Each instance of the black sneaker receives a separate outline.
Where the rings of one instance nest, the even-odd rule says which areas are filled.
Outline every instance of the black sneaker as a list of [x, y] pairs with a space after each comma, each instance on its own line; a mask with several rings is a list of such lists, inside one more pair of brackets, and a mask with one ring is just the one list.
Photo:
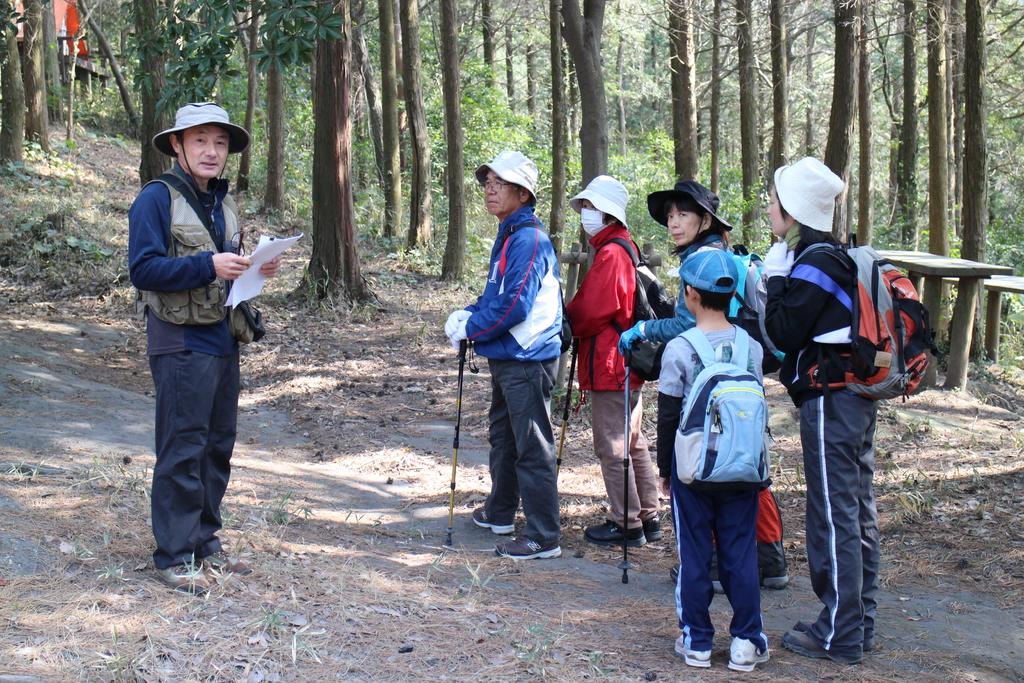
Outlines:
[[542, 559], [555, 558], [561, 556], [561, 550], [557, 542], [544, 546], [531, 539], [524, 537], [517, 537], [508, 542], [497, 544], [495, 552], [499, 557], [506, 557], [515, 560]]
[[498, 524], [488, 519], [485, 508], [481, 507], [476, 509], [472, 513], [472, 519], [475, 525], [484, 528], [490, 529], [494, 534], [501, 535], [508, 535], [513, 533], [514, 529], [514, 524]]
[[660, 521], [659, 517], [656, 515], [646, 520], [642, 521], [643, 526], [642, 529], [647, 542], [651, 542], [659, 540], [663, 537], [663, 533], [661, 529]]
[[766, 589], [777, 590], [785, 589], [790, 581], [787, 570], [784, 547], [781, 541], [773, 542], [758, 542], [757, 545], [760, 585]]
[[[873, 632], [865, 631], [863, 646], [863, 652], [868, 653], [874, 651], [874, 636]], [[792, 628], [792, 630], [804, 633], [808, 633], [810, 630], [810, 624], [799, 620]]]
[[857, 664], [863, 659], [863, 655], [858, 653], [845, 654], [826, 650], [809, 633], [793, 629], [784, 634], [782, 641], [783, 647], [802, 656], [817, 659], [830, 659], [838, 663], [847, 664]]
[[[584, 534], [586, 541], [599, 546], [622, 546], [624, 538], [622, 526], [607, 520], [604, 524], [588, 527]], [[643, 527], [634, 529], [628, 530], [625, 535], [625, 542], [628, 547], [641, 547], [647, 543]]]

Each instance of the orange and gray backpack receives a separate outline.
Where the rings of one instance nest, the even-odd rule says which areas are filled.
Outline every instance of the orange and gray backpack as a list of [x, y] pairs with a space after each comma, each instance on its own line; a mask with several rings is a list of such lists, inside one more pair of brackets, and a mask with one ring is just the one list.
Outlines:
[[[850, 353], [837, 354], [843, 365], [843, 380], [823, 384], [818, 378], [821, 360], [810, 369], [810, 387], [820, 390], [845, 387], [866, 398], [877, 400], [908, 396], [916, 390], [923, 378], [928, 364], [928, 351], [938, 354], [929, 325], [929, 316], [913, 283], [902, 271], [881, 256], [871, 246], [843, 247], [823, 243], [809, 246], [800, 256], [825, 247], [836, 255], [855, 275], [853, 290], [848, 298], [836, 297], [852, 314]], [[834, 373], [828, 372], [827, 377], [835, 377]]]

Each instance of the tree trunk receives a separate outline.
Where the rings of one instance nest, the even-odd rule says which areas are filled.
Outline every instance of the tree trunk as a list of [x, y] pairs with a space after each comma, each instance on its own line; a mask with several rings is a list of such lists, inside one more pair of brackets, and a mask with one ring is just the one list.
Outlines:
[[[245, 129], [252, 132], [259, 83], [259, 74], [253, 54], [257, 48], [258, 40], [259, 16], [257, 2], [253, 0], [250, 7], [249, 22], [244, 41], [247, 70], [247, 95], [245, 117]], [[251, 160], [253, 145], [250, 144], [241, 154], [237, 173], [236, 188], [238, 192], [248, 191], [250, 184]]]
[[581, 183], [585, 185], [596, 176], [607, 172], [609, 138], [606, 96], [601, 61], [601, 39], [605, 4], [604, 0], [584, 0], [584, 9], [581, 15], [578, 0], [563, 0], [562, 10], [564, 38], [573, 61], [579, 91], [582, 114], [579, 137], [581, 150], [582, 172]]
[[[829, 124], [829, 131], [823, 162], [836, 174], [848, 181], [851, 157], [850, 150], [856, 104], [857, 80], [857, 38], [858, 0], [835, 0], [835, 50], [833, 92]], [[848, 219], [845, 198], [848, 187], [837, 199], [833, 233], [837, 238], [844, 242], [848, 234]]]
[[[351, 145], [350, 88], [352, 67], [350, 54], [351, 30], [347, 20], [346, 2], [334, 7], [342, 16], [342, 40], [318, 40], [315, 55], [314, 135], [313, 156], [312, 213], [313, 250], [305, 277], [310, 289], [318, 299], [336, 296], [351, 301], [365, 300], [369, 295], [362, 278], [356, 244], [353, 194], [351, 180]], [[335, 0], [319, 0], [322, 5]]]
[[739, 68], [741, 150], [743, 212], [741, 234], [742, 242], [749, 244], [755, 237], [758, 214], [758, 121], [757, 68], [754, 55], [752, 23], [751, 0], [737, 0], [737, 35]]
[[549, 0], [549, 28], [551, 79], [551, 117], [552, 191], [551, 211], [548, 229], [557, 254], [562, 249], [565, 219], [565, 204], [562, 198], [566, 196], [566, 155], [567, 145], [566, 132], [565, 79], [562, 66], [563, 51], [562, 46], [560, 18], [560, 0]]
[[713, 0], [713, 25], [710, 30], [712, 35], [711, 97], [709, 118], [710, 138], [709, 142], [711, 162], [711, 169], [710, 189], [717, 194], [719, 190], [720, 174], [720, 141], [721, 97], [721, 14], [721, 0]]
[[861, 245], [870, 245], [873, 235], [872, 212], [872, 144], [871, 80], [870, 57], [868, 49], [867, 2], [863, 2], [860, 9], [861, 18], [859, 30], [858, 53], [859, 66], [858, 91], [858, 132], [859, 136], [858, 147], [859, 156], [858, 201], [858, 218], [856, 231], [857, 243]]
[[481, 0], [481, 22], [483, 37], [483, 44], [484, 60], [487, 67], [487, 81], [488, 85], [493, 87], [495, 80], [494, 70], [495, 60], [495, 48], [494, 41], [495, 27], [493, 18], [491, 0]]
[[411, 248], [429, 242], [432, 233], [430, 159], [430, 145], [427, 130], [420, 78], [421, 71], [418, 0], [401, 0], [401, 24], [403, 59], [403, 78], [406, 94], [406, 107], [413, 144], [409, 227], [407, 235], [407, 247]]
[[397, 235], [401, 217], [401, 179], [400, 138], [398, 108], [399, 98], [396, 65], [396, 46], [392, 0], [378, 0], [380, 40], [381, 76], [381, 97], [383, 124], [383, 134], [385, 177], [385, 212], [383, 230], [384, 237], [391, 238]]
[[515, 95], [514, 80], [513, 45], [513, 38], [511, 21], [505, 25], [506, 69], [506, 90], [508, 103], [510, 110], [514, 110], [514, 99]]
[[38, 142], [44, 150], [49, 151], [48, 120], [46, 85], [44, 74], [44, 56], [43, 45], [44, 35], [42, 23], [53, 18], [50, 11], [44, 12], [42, 0], [25, 0], [22, 51], [22, 73], [26, 109], [25, 124], [25, 135], [27, 139]]
[[[816, 31], [813, 25], [806, 30], [805, 80], [806, 86], [810, 92], [816, 92], [813, 58]], [[809, 101], [805, 108], [804, 143], [804, 153], [809, 156], [816, 156], [815, 134], [813, 114], [814, 106]]]
[[[16, 32], [8, 30], [2, 33], [2, 53], [0, 59], [2, 66], [0, 73], [0, 133], [0, 161], [9, 162], [22, 162], [24, 157], [25, 121], [25, 97]], [[5, 14], [14, 10], [11, 0], [4, 0], [2, 7]]]
[[[118, 89], [122, 104], [128, 117], [132, 135], [137, 137], [140, 125], [139, 117], [135, 108], [130, 89], [124, 77], [117, 59], [106, 36], [88, 10], [83, 0], [78, 0], [78, 7], [88, 15], [88, 25], [91, 36], [98, 44], [108, 63]], [[247, 124], [247, 131], [251, 125]]]
[[537, 66], [536, 62], [537, 46], [532, 43], [527, 46], [526, 55], [527, 81], [527, 109], [531, 120], [536, 121], [538, 113], [537, 100]]
[[369, 57], [364, 34], [362, 29], [364, 1], [360, 0], [358, 4], [352, 4], [351, 14], [353, 25], [353, 41], [352, 46], [355, 68], [361, 73], [368, 115], [370, 136], [374, 154], [374, 159], [377, 178], [382, 191], [386, 191], [386, 168], [383, 138], [382, 108], [372, 63]]
[[621, 31], [619, 35], [616, 63], [617, 89], [617, 112], [618, 134], [620, 146], [620, 153], [624, 158], [627, 154], [627, 136], [626, 113], [625, 99], [624, 92], [625, 88], [624, 69], [624, 39]]
[[917, 53], [916, 42], [916, 11], [915, 0], [903, 0], [903, 107], [897, 181], [897, 204], [903, 244], [905, 248], [916, 249], [918, 242], [917, 209], [917, 155], [918, 119], [916, 85]]
[[[157, 38], [159, 31], [155, 29], [164, 25], [157, 0], [133, 0], [135, 27], [138, 43], [139, 65], [139, 87], [142, 114], [140, 132], [141, 154], [139, 170], [140, 184], [144, 185], [164, 172], [169, 167], [169, 158], [154, 148], [151, 143], [152, 137], [168, 127], [166, 114], [158, 107], [159, 96], [166, 87], [165, 70], [165, 56], [161, 51], [161, 41]], [[73, 81], [69, 79], [69, 88], [73, 86]]]
[[788, 143], [788, 69], [786, 49], [787, 35], [784, 0], [770, 0], [770, 29], [773, 103], [773, 122], [770, 172], [786, 163]]
[[696, 89], [692, 5], [692, 0], [669, 0], [668, 4], [670, 40], [670, 75], [672, 98], [672, 116], [674, 151], [674, 168], [677, 179], [696, 179], [698, 166], [696, 132]]
[[[964, 29], [963, 0], [951, 0], [949, 18], [952, 30], [952, 49], [948, 57], [951, 64], [951, 94], [953, 129], [951, 144], [952, 150], [951, 193], [950, 197], [953, 207], [961, 207], [963, 202], [964, 102]], [[951, 215], [955, 234], [960, 235], [962, 223], [960, 213], [955, 210]]]
[[[58, 101], [60, 99], [61, 87], [56, 30], [54, 23], [51, 17], [51, 13], [48, 9], [43, 11], [49, 19], [42, 22], [43, 30], [44, 67], [47, 84], [47, 92], [53, 94]], [[51, 98], [47, 97], [47, 104], [52, 119], [56, 119], [59, 115], [58, 111], [59, 105], [55, 108], [51, 104]]]
[[964, 0], [965, 26], [964, 37], [964, 99], [966, 103], [964, 121], [964, 168], [963, 211], [962, 216], [963, 236], [961, 253], [964, 259], [982, 261], [986, 258], [986, 231], [989, 218], [988, 193], [987, 125], [988, 95], [986, 86], [987, 62], [985, 35], [987, 6], [984, 0]]
[[458, 24], [456, 14], [456, 0], [441, 0], [441, 18], [442, 80], [444, 103], [447, 152], [447, 182], [449, 215], [447, 239], [442, 265], [441, 280], [453, 281], [461, 279], [465, 254], [466, 232], [463, 171], [464, 167], [460, 95], [460, 61], [458, 49]]
[[946, 93], [946, 32], [947, 26], [945, 0], [927, 0], [927, 24], [928, 46], [927, 64], [928, 102], [928, 143], [929, 165], [928, 196], [929, 216], [929, 252], [948, 256], [949, 247], [947, 233], [948, 190], [948, 155]]
[[[266, 180], [262, 209], [268, 212], [282, 210], [284, 202], [284, 154], [286, 139], [284, 85], [282, 74], [275, 61], [271, 61], [267, 72], [266, 83], [267, 112], [266, 121], [268, 142]], [[317, 63], [317, 69], [322, 68], [322, 63]]]
[[69, 53], [68, 57], [69, 67], [69, 74], [67, 98], [66, 123], [66, 141], [70, 142], [74, 142], [74, 129], [75, 123], [74, 119], [75, 109], [76, 80], [78, 45], [82, 34], [80, 30], [69, 39]]

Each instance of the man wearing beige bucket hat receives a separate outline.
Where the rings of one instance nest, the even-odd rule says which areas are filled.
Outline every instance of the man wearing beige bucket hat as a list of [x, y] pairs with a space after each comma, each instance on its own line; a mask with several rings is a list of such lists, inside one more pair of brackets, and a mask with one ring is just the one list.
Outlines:
[[[191, 103], [178, 109], [174, 126], [154, 136], [153, 147], [176, 160], [172, 170], [144, 186], [129, 210], [129, 271], [147, 326], [148, 355], [156, 393], [155, 459], [152, 489], [152, 525], [157, 548], [153, 556], [159, 579], [177, 590], [198, 594], [208, 590], [214, 572], [250, 573], [249, 566], [225, 554], [216, 533], [221, 529], [220, 505], [228, 483], [236, 429], [239, 377], [238, 329], [224, 307], [229, 284], [247, 269], [251, 262], [240, 254], [239, 216], [222, 175], [229, 154], [243, 151], [250, 144], [247, 130], [230, 122], [226, 111], [213, 103]], [[261, 275], [276, 276], [278, 260], [261, 265]]]

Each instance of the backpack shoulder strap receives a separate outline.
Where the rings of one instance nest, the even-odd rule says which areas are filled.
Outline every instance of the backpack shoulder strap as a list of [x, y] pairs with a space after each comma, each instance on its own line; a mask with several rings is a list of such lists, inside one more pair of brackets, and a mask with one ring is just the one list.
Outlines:
[[638, 251], [636, 251], [634, 246], [631, 242], [621, 238], [612, 238], [596, 250], [599, 251], [609, 244], [615, 243], [627, 252], [635, 268], [640, 265], [640, 259]]
[[692, 327], [684, 332], [681, 336], [689, 342], [696, 352], [704, 368], [706, 368], [716, 363], [716, 355], [714, 349], [703, 332], [696, 327]]
[[741, 327], [734, 324], [735, 337], [732, 343], [733, 349], [731, 363], [745, 371], [748, 370], [750, 363], [750, 335]]

